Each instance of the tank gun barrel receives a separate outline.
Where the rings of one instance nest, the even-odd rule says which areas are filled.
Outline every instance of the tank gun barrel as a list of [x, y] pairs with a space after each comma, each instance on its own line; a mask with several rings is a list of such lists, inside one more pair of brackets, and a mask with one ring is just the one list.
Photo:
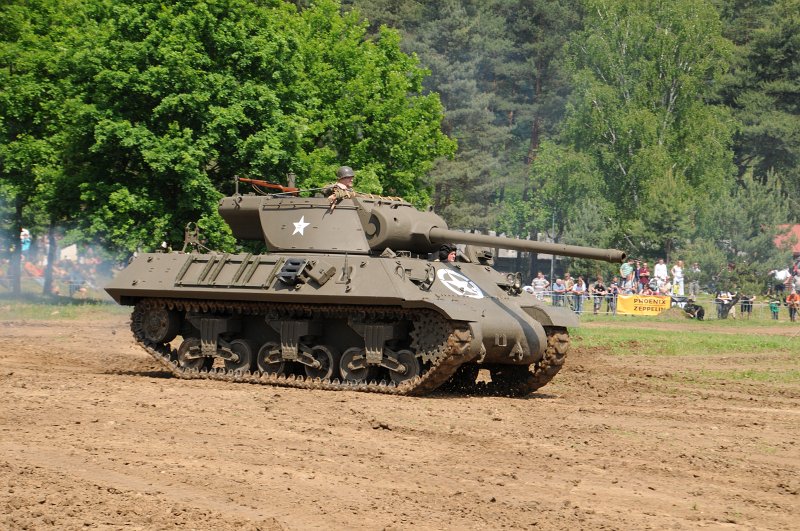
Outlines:
[[578, 246], [517, 239], [456, 231], [435, 227], [430, 230], [428, 237], [433, 244], [460, 243], [490, 247], [496, 247], [527, 252], [537, 252], [557, 255], [606, 261], [614, 263], [623, 262], [626, 258], [626, 252], [619, 250]]

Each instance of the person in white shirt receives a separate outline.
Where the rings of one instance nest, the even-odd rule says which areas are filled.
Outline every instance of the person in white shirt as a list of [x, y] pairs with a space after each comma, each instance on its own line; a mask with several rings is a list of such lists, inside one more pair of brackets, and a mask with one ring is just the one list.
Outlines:
[[775, 276], [775, 281], [774, 290], [779, 297], [786, 289], [787, 280], [791, 278], [791, 274], [789, 268], [785, 268], [781, 270], [772, 270], [769, 274]]
[[572, 287], [571, 292], [574, 298], [574, 312], [580, 315], [582, 312], [583, 298], [586, 293], [587, 288], [582, 276], [579, 276], [577, 280]]
[[671, 269], [673, 289], [678, 296], [684, 296], [684, 278], [683, 271], [684, 263], [682, 260], [678, 260], [676, 264]]
[[566, 287], [562, 279], [558, 278], [553, 285], [552, 290], [552, 302], [553, 306], [563, 306], [565, 301]]
[[659, 287], [667, 280], [668, 274], [667, 267], [663, 259], [659, 259], [657, 264], [654, 266], [653, 275], [658, 281]]
[[533, 292], [538, 300], [543, 300], [544, 296], [544, 293], [550, 285], [549, 281], [545, 278], [544, 273], [540, 271], [537, 275], [531, 282], [531, 287], [533, 288]]

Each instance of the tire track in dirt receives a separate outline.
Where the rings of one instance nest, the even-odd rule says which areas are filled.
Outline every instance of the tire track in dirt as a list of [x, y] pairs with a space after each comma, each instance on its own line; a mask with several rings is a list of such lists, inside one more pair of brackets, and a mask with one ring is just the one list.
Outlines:
[[117, 472], [102, 465], [66, 455], [63, 451], [58, 451], [51, 448], [38, 446], [0, 443], [0, 455], [19, 466], [25, 464], [44, 469], [60, 475], [71, 483], [87, 483], [108, 491], [129, 494], [140, 494], [157, 497], [163, 503], [184, 505], [218, 513], [225, 519], [240, 519], [244, 521], [257, 522], [262, 529], [284, 529], [276, 519], [264, 511], [225, 501], [219, 499], [219, 495], [205, 490], [178, 484], [172, 481], [158, 482], [141, 475]]
[[167, 378], [127, 336], [127, 317], [117, 315], [73, 321], [0, 323], [0, 401], [0, 526], [12, 529], [162, 529], [185, 528], [222, 530], [336, 528], [361, 529], [485, 529], [538, 527], [548, 529], [736, 527], [785, 530], [794, 524], [799, 500], [800, 384], [699, 379], [703, 370], [790, 367], [798, 361], [788, 355], [663, 357], [617, 356], [600, 349], [575, 348], [554, 382], [526, 399], [437, 395], [421, 398], [287, 389]]

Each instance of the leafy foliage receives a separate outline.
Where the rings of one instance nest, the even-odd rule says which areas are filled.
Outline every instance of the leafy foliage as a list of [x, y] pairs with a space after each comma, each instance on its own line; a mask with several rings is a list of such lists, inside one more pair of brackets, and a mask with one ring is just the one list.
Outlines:
[[[799, 0], [715, 0], [719, 14], [708, 0], [664, 2], [649, 0], [445, 0], [311, 1], [251, 0], [9, 0], [0, 7], [0, 210], [7, 241], [14, 242], [23, 223], [37, 235], [58, 222], [73, 230], [72, 239], [95, 239], [120, 255], [164, 241], [179, 243], [185, 222], [198, 220], [212, 247], [231, 250], [235, 243], [214, 208], [220, 195], [231, 192], [234, 175], [280, 181], [292, 171], [302, 187], [315, 188], [329, 183], [341, 163], [355, 167], [358, 190], [404, 196], [420, 206], [431, 202], [452, 226], [500, 231], [519, 236], [547, 234], [560, 241], [597, 246], [620, 246], [634, 256], [700, 261], [705, 272], [744, 285], [747, 270], [755, 283], [766, 267], [786, 259], [770, 245], [779, 225], [799, 219], [797, 68]], [[574, 268], [593, 273], [597, 264], [569, 261]]]
[[10, 223], [5, 226], [9, 242], [13, 242], [15, 252], [10, 273], [14, 283], [14, 291], [19, 293], [20, 261], [18, 239], [22, 226], [31, 229], [34, 235], [47, 224], [46, 212], [58, 203], [57, 186], [64, 174], [61, 154], [67, 139], [63, 127], [70, 110], [68, 102], [75, 90], [68, 80], [65, 57], [70, 53], [64, 42], [70, 42], [75, 32], [70, 12], [74, 2], [58, 2], [54, 0], [37, 0], [32, 2], [12, 3], [0, 7], [0, 120], [0, 193], [9, 206]]
[[418, 55], [432, 73], [426, 85], [440, 93], [446, 112], [444, 131], [460, 143], [455, 157], [439, 160], [431, 175], [435, 188], [434, 207], [453, 226], [484, 229], [499, 228], [515, 234], [527, 234], [531, 229], [529, 209], [525, 206], [533, 193], [527, 179], [530, 165], [537, 155], [541, 141], [554, 130], [562, 115], [569, 84], [561, 59], [563, 45], [569, 32], [579, 25], [579, 3], [571, 0], [532, 1], [528, 0], [500, 1], [451, 0], [426, 4], [414, 1], [383, 0], [379, 2], [355, 0], [349, 3], [361, 10], [374, 26], [386, 22], [397, 24], [406, 36], [404, 47]]
[[741, 290], [747, 293], [761, 293], [766, 287], [767, 275], [770, 270], [783, 267], [790, 262], [791, 254], [787, 249], [776, 248], [774, 241], [776, 235], [782, 232], [781, 226], [789, 215], [789, 202], [781, 195], [779, 188], [780, 184], [774, 175], [768, 175], [765, 183], [748, 176], [744, 176], [744, 186], [738, 188], [731, 194], [717, 197], [712, 209], [703, 217], [708, 220], [699, 228], [697, 240], [684, 248], [689, 261], [698, 261], [705, 272], [705, 281], [732, 290]]
[[668, 193], [701, 188], [712, 193], [727, 189], [731, 171], [729, 150], [731, 130], [725, 109], [708, 105], [703, 98], [710, 83], [724, 72], [729, 52], [725, 41], [721, 38], [718, 18], [708, 3], [683, 1], [665, 3], [646, 0], [631, 0], [620, 2], [588, 1], [586, 29], [573, 39], [571, 47], [575, 64], [578, 97], [566, 123], [565, 136], [576, 149], [593, 155], [622, 221], [635, 220], [650, 209], [649, 202], [670, 179], [684, 183]]
[[[440, 132], [443, 110], [436, 93], [423, 94], [422, 82], [427, 74], [412, 57], [400, 52], [398, 33], [385, 28], [373, 39], [355, 14], [341, 16], [338, 2], [324, 0], [302, 10], [282, 1], [251, 2], [244, 0], [147, 2], [86, 0], [66, 6], [75, 13], [72, 25], [82, 28], [67, 37], [41, 24], [39, 41], [21, 39], [23, 29], [40, 11], [55, 10], [56, 2], [42, 2], [25, 11], [22, 2], [7, 9], [4, 16], [20, 23], [7, 25], [3, 58], [17, 57], [16, 48], [27, 45], [31, 49], [29, 76], [15, 75], [4, 96], [4, 116], [26, 124], [51, 124], [66, 131], [55, 148], [37, 130], [2, 141], [4, 173], [17, 175], [15, 197], [37, 194], [23, 190], [36, 166], [53, 159], [64, 170], [65, 186], [60, 187], [72, 206], [69, 212], [85, 236], [97, 238], [109, 247], [127, 251], [155, 246], [162, 240], [179, 243], [185, 222], [198, 220], [213, 247], [230, 248], [234, 241], [214, 209], [222, 192], [231, 192], [234, 175], [280, 180], [290, 171], [299, 175], [298, 185], [316, 187], [331, 181], [337, 166], [346, 163], [358, 169], [358, 187], [364, 191], [400, 195], [422, 205], [429, 200], [429, 188], [421, 181], [437, 157], [453, 153], [456, 144]], [[66, 82], [73, 89], [68, 100], [51, 86]], [[54, 18], [69, 22], [70, 17], [60, 11]], [[50, 64], [64, 67], [59, 73], [49, 72]], [[63, 113], [53, 118], [40, 115], [50, 111]], [[67, 50], [54, 60], [53, 50]]]

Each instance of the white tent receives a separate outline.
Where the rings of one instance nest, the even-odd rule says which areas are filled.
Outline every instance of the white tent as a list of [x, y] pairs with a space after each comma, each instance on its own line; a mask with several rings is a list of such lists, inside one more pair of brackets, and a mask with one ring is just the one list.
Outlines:
[[76, 244], [73, 244], [61, 249], [60, 254], [59, 253], [60, 260], [67, 260], [75, 262], [78, 260], [78, 253]]

